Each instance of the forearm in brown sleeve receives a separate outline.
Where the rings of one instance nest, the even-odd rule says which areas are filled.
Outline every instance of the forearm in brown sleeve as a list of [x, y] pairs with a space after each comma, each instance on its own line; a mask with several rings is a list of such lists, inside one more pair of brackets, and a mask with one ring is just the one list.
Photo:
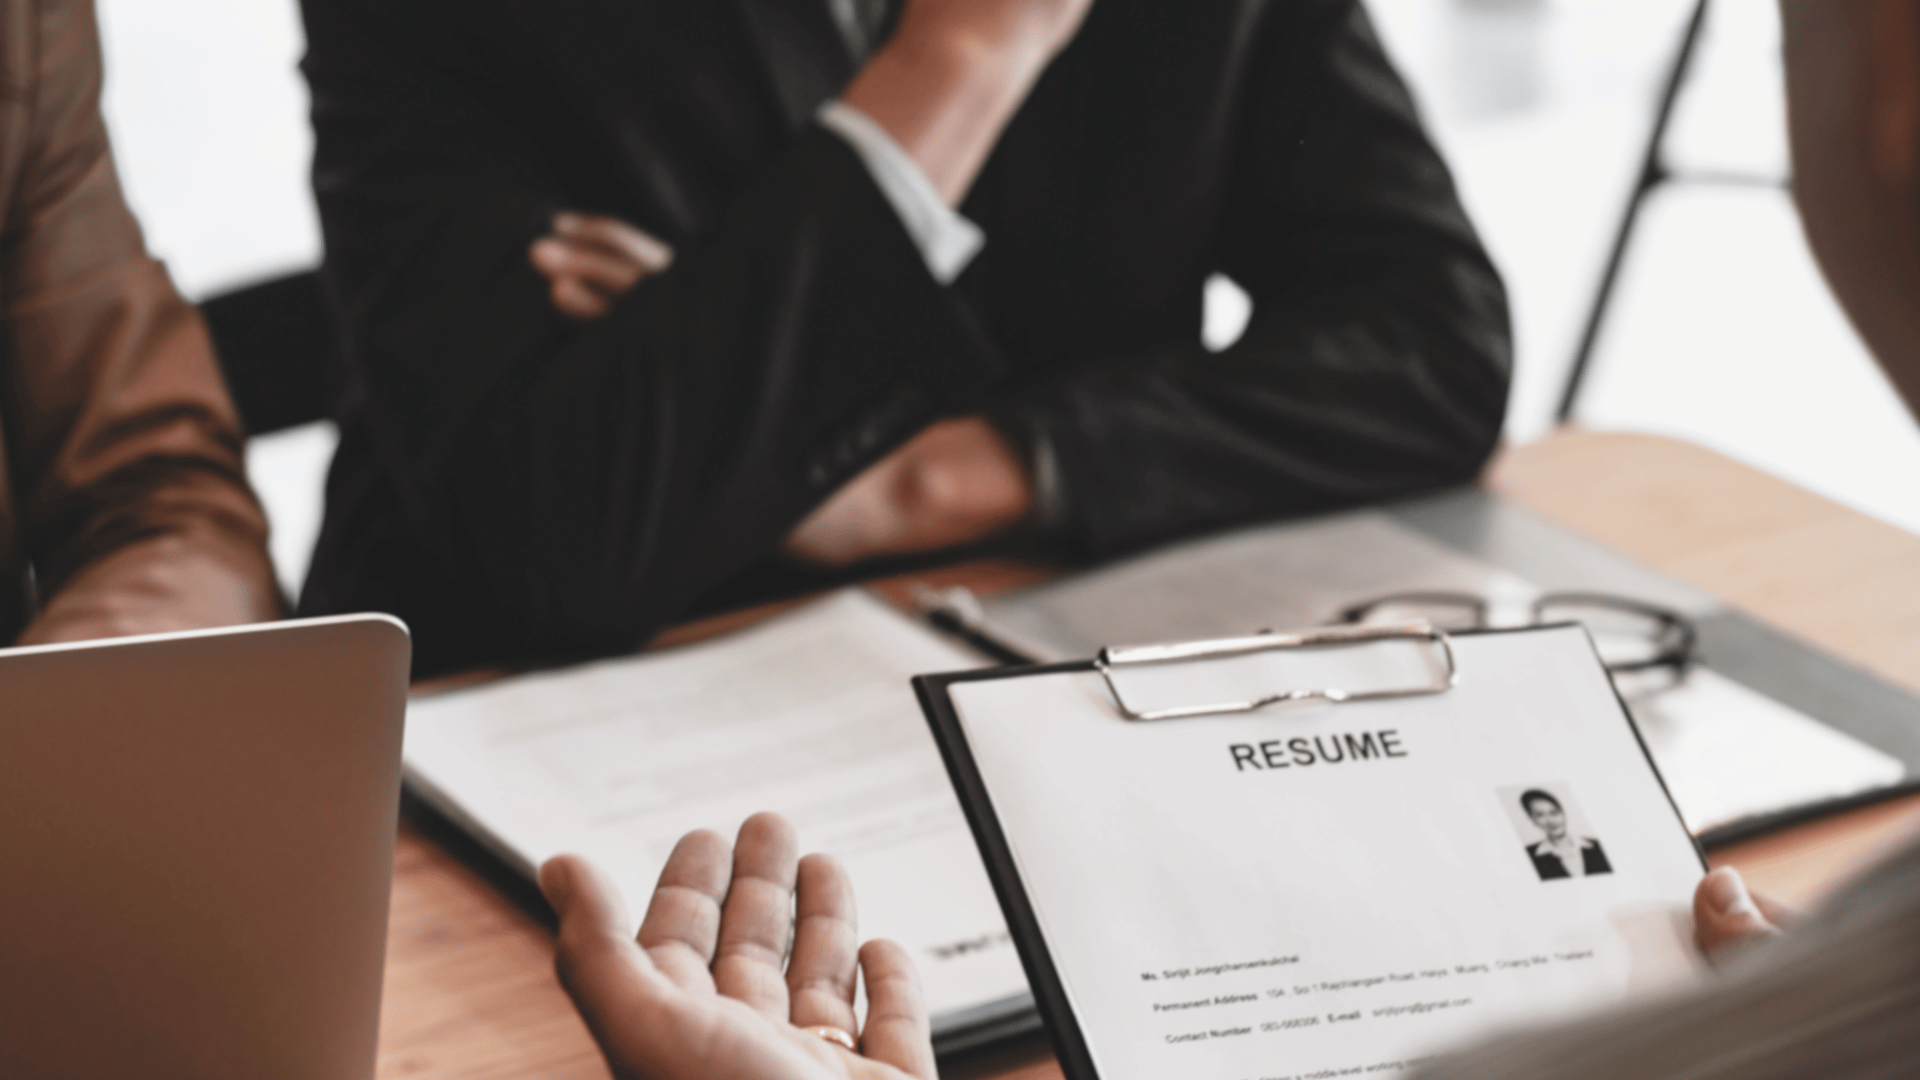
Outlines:
[[4, 389], [22, 529], [44, 604], [28, 640], [176, 629], [270, 618], [279, 607], [266, 554], [264, 514], [244, 480], [240, 423], [220, 377], [203, 323], [144, 249], [139, 230], [121, 196], [98, 107], [100, 76], [98, 40], [90, 3], [68, 0], [43, 4], [32, 157], [9, 212], [4, 274], [9, 286], [10, 359]]

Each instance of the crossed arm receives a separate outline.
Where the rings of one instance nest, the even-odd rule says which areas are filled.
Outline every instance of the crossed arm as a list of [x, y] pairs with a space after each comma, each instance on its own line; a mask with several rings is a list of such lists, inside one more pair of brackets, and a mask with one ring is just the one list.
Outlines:
[[[846, 89], [841, 99], [878, 123], [916, 164], [949, 206], [958, 206], [1000, 134], [1051, 57], [1073, 37], [1092, 0], [995, 0], [971, 5], [918, 2], [907, 5], [899, 29]], [[991, 425], [979, 416], [938, 422], [859, 474], [793, 528], [783, 546], [801, 558], [828, 565], [955, 546], [983, 538], [1021, 521], [1031, 510], [1034, 494], [1019, 457]], [[553, 302], [560, 312], [582, 320], [601, 317], [617, 297], [648, 274], [665, 270], [672, 261], [672, 249], [617, 219], [564, 212], [530, 249], [530, 261], [549, 281]]]
[[[343, 438], [342, 500], [305, 596], [312, 612], [382, 603], [409, 617], [438, 664], [595, 653], [631, 647], [782, 546], [823, 563], [957, 543], [1021, 520], [1034, 496], [1002, 430], [1035, 462], [1049, 526], [1089, 557], [1261, 517], [1393, 497], [1470, 477], [1494, 443], [1507, 380], [1504, 299], [1434, 153], [1354, 0], [1256, 6], [1230, 38], [1257, 77], [1220, 83], [1246, 106], [1205, 157], [1224, 170], [1207, 213], [1235, 222], [1217, 262], [1256, 297], [1256, 314], [1240, 344], [1216, 357], [1185, 334], [1086, 342], [1084, 362], [1011, 366], [968, 291], [941, 284], [858, 156], [833, 130], [808, 126], [688, 224], [634, 201], [677, 257], [584, 324], [556, 313], [549, 282], [528, 270], [529, 223], [596, 201], [579, 177], [609, 164], [591, 140], [569, 158], [565, 130], [531, 123], [523, 113], [573, 115], [530, 77], [524, 101], [492, 102], [489, 82], [521, 56], [503, 24], [438, 17], [453, 0], [306, 0], [317, 137], [315, 178], [333, 283], [347, 317], [364, 397]], [[925, 48], [967, 64], [901, 63], [901, 75], [932, 73], [922, 127], [887, 128], [947, 200], [955, 199], [1025, 88], [1085, 8], [1062, 0], [914, 1], [898, 31], [843, 95], [879, 120], [909, 93], [861, 94], [890, 69], [889, 49]], [[1197, 208], [1178, 255], [1152, 282], [1158, 296], [1215, 242]], [[990, 239], [1008, 260], [1038, 241], [1027, 231]], [[348, 558], [381, 543], [400, 572]], [[975, 93], [973, 63], [998, 90]]]
[[[942, 549], [979, 540], [1021, 521], [1031, 510], [1034, 494], [1022, 462], [992, 425], [977, 416], [937, 422], [852, 479], [793, 528], [783, 544], [790, 554], [825, 565], [840, 566], [871, 558]], [[665, 270], [672, 262], [670, 246], [612, 217], [565, 212], [555, 215], [550, 233], [532, 242], [529, 261], [547, 280], [555, 309], [577, 320], [602, 318], [616, 298], [650, 274]]]

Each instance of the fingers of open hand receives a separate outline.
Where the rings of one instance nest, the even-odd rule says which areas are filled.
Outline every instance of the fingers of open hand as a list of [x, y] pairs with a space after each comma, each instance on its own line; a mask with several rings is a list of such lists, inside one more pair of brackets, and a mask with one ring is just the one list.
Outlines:
[[664, 989], [664, 979], [629, 937], [630, 923], [617, 888], [587, 861], [567, 854], [550, 859], [540, 870], [540, 885], [560, 918], [555, 964], [562, 983], [591, 1025], [600, 1030], [603, 1020], [632, 1008], [636, 1000]]
[[703, 830], [688, 834], [679, 841], [664, 868], [637, 937], [640, 945], [663, 973], [682, 989], [711, 989], [714, 984], [709, 970], [716, 952], [722, 919], [722, 905], [726, 900], [732, 873], [733, 853], [724, 839], [714, 832]]
[[853, 1007], [859, 950], [855, 897], [850, 878], [836, 859], [815, 853], [800, 860], [794, 946], [785, 979], [789, 990], [791, 1023], [802, 1028], [823, 1025], [856, 1034], [859, 1026]]
[[930, 1022], [917, 971], [906, 949], [891, 941], [873, 939], [860, 948], [859, 960], [866, 984], [868, 1007], [865, 1027], [860, 1036], [863, 1054], [872, 1059], [889, 1064], [912, 1076], [932, 1080], [937, 1074], [930, 1038]]
[[732, 883], [726, 899], [712, 971], [718, 992], [747, 1004], [774, 1022], [784, 1023], [788, 1016], [788, 995], [783, 972], [793, 927], [793, 895], [796, 882], [798, 839], [792, 826], [776, 814], [757, 814], [742, 825], [734, 851]]
[[[1712, 959], [1779, 933], [1779, 929], [1749, 892], [1739, 874], [1732, 867], [1720, 867], [1708, 874], [1697, 887], [1694, 905], [1697, 944]], [[1768, 903], [1777, 915], [1785, 911], [1778, 906]]]

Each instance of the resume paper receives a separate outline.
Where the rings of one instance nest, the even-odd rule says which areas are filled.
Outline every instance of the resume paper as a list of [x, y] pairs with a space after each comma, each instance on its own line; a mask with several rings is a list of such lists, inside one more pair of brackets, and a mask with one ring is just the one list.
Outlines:
[[[1459, 683], [1446, 693], [1389, 700], [1284, 705], [1250, 713], [1148, 722], [1123, 721], [1100, 674], [1088, 671], [952, 682], [947, 692], [1051, 961], [1100, 1080], [1319, 1080], [1338, 1076], [1391, 1077], [1481, 1032], [1613, 1001], [1686, 980], [1696, 968], [1689, 910], [1704, 865], [1580, 628], [1556, 628], [1453, 637]], [[1204, 663], [1157, 669], [1155, 694], [1226, 698]], [[1287, 678], [1312, 682], [1310, 653], [1287, 657]]]

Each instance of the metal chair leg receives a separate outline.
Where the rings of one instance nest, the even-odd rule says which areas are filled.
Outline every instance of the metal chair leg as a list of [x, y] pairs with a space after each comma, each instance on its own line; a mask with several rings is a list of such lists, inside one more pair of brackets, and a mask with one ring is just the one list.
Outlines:
[[1637, 180], [1627, 204], [1560, 398], [1555, 421], [1563, 424], [1571, 420], [1628, 248], [1643, 207], [1649, 196], [1672, 176], [1666, 166], [1663, 149], [1678, 97], [1694, 57], [1710, 0], [1697, 0], [1666, 82]]

